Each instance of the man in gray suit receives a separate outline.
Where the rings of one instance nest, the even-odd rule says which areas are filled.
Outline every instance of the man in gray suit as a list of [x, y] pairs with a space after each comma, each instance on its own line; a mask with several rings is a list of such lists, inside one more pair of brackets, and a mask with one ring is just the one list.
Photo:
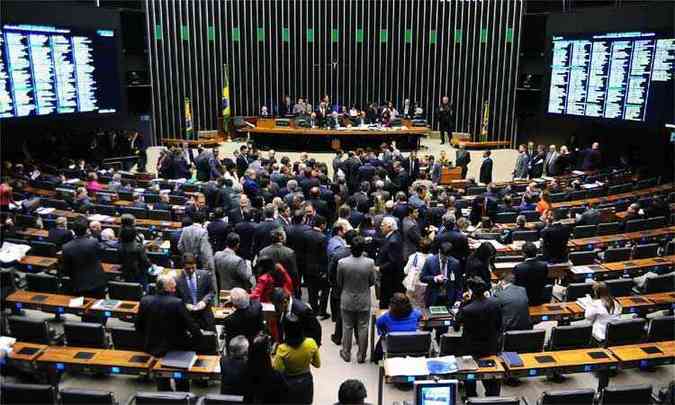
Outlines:
[[456, 152], [455, 165], [462, 168], [461, 174], [462, 178], [466, 178], [466, 175], [468, 170], [468, 166], [471, 160], [470, 153], [465, 150], [465, 146], [460, 143], [459, 148]]
[[516, 161], [515, 167], [513, 173], [513, 178], [527, 178], [528, 174], [528, 170], [529, 156], [527, 153], [526, 146], [522, 144], [519, 147], [519, 154]]
[[191, 253], [194, 257], [198, 259], [198, 263], [201, 267], [213, 272], [214, 268], [213, 252], [210, 244], [207, 230], [203, 226], [204, 218], [202, 212], [195, 212], [192, 219], [193, 223], [183, 228], [178, 244], [178, 248], [181, 253]]
[[554, 176], [558, 175], [557, 170], [557, 161], [559, 157], [559, 153], [557, 151], [556, 145], [550, 145], [549, 150], [546, 156], [544, 163], [543, 172], [544, 170], [544, 175], [550, 176]]
[[258, 256], [259, 260], [266, 257], [271, 259], [276, 264], [278, 263], [282, 265], [292, 279], [293, 281], [293, 285], [300, 289], [300, 279], [297, 267], [296, 255], [293, 249], [285, 246], [286, 240], [286, 234], [283, 228], [278, 228], [271, 231], [271, 238], [272, 244], [260, 250]]
[[217, 252], [214, 258], [215, 267], [218, 278], [218, 284], [219, 290], [231, 290], [234, 288], [241, 288], [248, 291], [255, 286], [256, 282], [252, 272], [250, 264], [236, 253], [239, 248], [240, 242], [240, 237], [236, 232], [230, 232], [226, 238], [226, 247], [223, 251]]
[[404, 218], [402, 224], [403, 248], [404, 259], [406, 260], [411, 254], [416, 252], [421, 236], [420, 228], [418, 223], [419, 209], [409, 205], [407, 214]]
[[353, 330], [356, 326], [358, 330], [358, 352], [357, 359], [358, 363], [364, 363], [366, 358], [368, 335], [368, 325], [370, 316], [371, 300], [371, 293], [370, 289], [375, 283], [375, 265], [373, 259], [363, 255], [365, 248], [365, 241], [363, 237], [357, 236], [352, 240], [351, 249], [351, 255], [338, 261], [337, 272], [337, 285], [341, 293], [340, 304], [343, 324], [342, 347], [340, 354], [344, 361], [350, 362]]
[[494, 294], [494, 298], [501, 310], [502, 316], [502, 332], [513, 330], [526, 330], [531, 329], [527, 292], [525, 288], [514, 284], [514, 275], [508, 272], [502, 279]]

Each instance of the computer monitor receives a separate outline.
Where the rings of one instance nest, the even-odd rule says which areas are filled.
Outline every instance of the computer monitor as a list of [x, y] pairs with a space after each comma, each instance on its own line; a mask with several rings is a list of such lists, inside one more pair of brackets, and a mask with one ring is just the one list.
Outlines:
[[414, 396], [414, 403], [416, 405], [457, 405], [458, 380], [440, 380], [438, 381], [426, 380], [414, 382], [415, 391]]

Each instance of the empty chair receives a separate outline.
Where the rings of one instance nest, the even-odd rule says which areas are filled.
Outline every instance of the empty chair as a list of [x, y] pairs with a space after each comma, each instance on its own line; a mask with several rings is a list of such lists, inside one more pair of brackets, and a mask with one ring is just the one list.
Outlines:
[[165, 210], [149, 210], [148, 214], [148, 218], [154, 220], [169, 221], [173, 220], [172, 219], [171, 211]]
[[132, 207], [126, 206], [128, 207], [120, 207], [117, 211], [121, 214], [132, 214], [135, 218], [140, 219], [147, 219], [148, 215], [148, 211], [146, 208], [142, 208]]
[[604, 342], [604, 346], [607, 347], [633, 344], [641, 342], [645, 335], [645, 331], [646, 319], [622, 319], [609, 321], [607, 325], [606, 334], [606, 338]]
[[144, 351], [144, 339], [136, 331], [134, 327], [119, 326], [110, 328], [113, 347], [117, 350], [140, 351]]
[[536, 230], [530, 230], [526, 231], [514, 231], [512, 234], [513, 241], [527, 241], [534, 242], [538, 240], [539, 238], [539, 232]]
[[633, 220], [627, 220], [625, 228], [625, 232], [633, 232], [645, 230], [646, 228], [647, 223], [645, 219], [635, 219]]
[[649, 322], [647, 333], [647, 341], [652, 342], [663, 341], [667, 341], [674, 340], [675, 333], [673, 326], [675, 323], [675, 316], [672, 315], [668, 316], [663, 316], [651, 319]]
[[629, 296], [632, 295], [632, 291], [635, 284], [633, 280], [629, 278], [626, 279], [620, 278], [621, 279], [605, 280], [605, 284], [606, 284], [612, 296], [617, 297]]
[[56, 245], [53, 243], [45, 241], [34, 240], [30, 242], [31, 248], [29, 252], [30, 255], [38, 256], [51, 257], [56, 257], [56, 253], [58, 249]]
[[46, 404], [55, 404], [56, 400], [56, 391], [51, 385], [35, 384], [23, 384], [3, 382], [0, 388], [0, 395], [2, 398], [2, 404], [10, 405], [17, 404]]
[[650, 258], [658, 256], [658, 252], [659, 244], [657, 243], [651, 243], [649, 244], [638, 245], [634, 248], [633, 255], [633, 259], [637, 259]]
[[216, 333], [212, 331], [202, 331], [202, 337], [196, 349], [197, 354], [210, 355], [215, 355], [219, 354], [219, 350], [218, 337]]
[[73, 294], [72, 285], [72, 281], [70, 277], [66, 276], [65, 276], [61, 278], [61, 281], [59, 291], [62, 294], [71, 295]]
[[467, 399], [466, 405], [518, 405], [521, 403], [519, 398], [515, 397], [497, 397], [489, 396], [487, 397], [472, 397]]
[[567, 197], [567, 193], [565, 192], [562, 192], [558, 193], [554, 193], [550, 194], [550, 198], [552, 203], [555, 203], [565, 201]]
[[113, 393], [109, 391], [96, 390], [73, 388], [64, 388], [60, 390], [61, 405], [115, 405], [117, 402]]
[[569, 193], [568, 198], [568, 199], [572, 201], [577, 200], [581, 200], [586, 198], [586, 191], [584, 190], [579, 190], [577, 191], [573, 191]]
[[563, 297], [554, 293], [555, 298], [561, 301], [574, 301], [586, 295], [592, 295], [593, 283], [570, 283], [565, 290]]
[[11, 336], [16, 338], [18, 341], [49, 345], [59, 342], [62, 338], [62, 336], [57, 334], [54, 330], [49, 327], [47, 320], [36, 320], [21, 316], [12, 315], [8, 317], [8, 325]]
[[104, 215], [113, 216], [117, 215], [117, 207], [112, 205], [108, 205], [96, 204], [92, 206], [93, 209], [96, 214]]
[[120, 264], [120, 260], [119, 251], [118, 249], [105, 248], [100, 251], [101, 257], [101, 261], [105, 263], [116, 264]]
[[566, 390], [544, 391], [541, 396], [537, 404], [540, 405], [593, 405], [594, 403], [595, 389], [574, 389], [572, 390]]
[[543, 351], [545, 338], [545, 330], [523, 330], [521, 331], [508, 331], [503, 333], [502, 348], [502, 352], [511, 352], [524, 353], [539, 352]]
[[592, 251], [579, 251], [571, 252], [568, 257], [574, 266], [589, 265], [595, 263], [596, 256], [596, 252], [591, 250]]
[[552, 328], [551, 335], [548, 346], [548, 350], [554, 351], [557, 350], [569, 350], [590, 347], [592, 339], [592, 325], [586, 325], [556, 326]]
[[147, 256], [149, 261], [153, 264], [159, 266], [171, 268], [172, 266], [171, 260], [170, 256], [164, 253], [160, 252], [147, 252]]
[[190, 405], [195, 401], [196, 397], [190, 392], [138, 392], [129, 400], [128, 405], [133, 401], [137, 405]]
[[531, 210], [520, 211], [520, 215], [524, 215], [527, 221], [530, 222], [534, 222], [539, 220], [540, 216], [540, 215], [537, 211]]
[[622, 248], [613, 248], [607, 249], [604, 253], [603, 262], [608, 263], [614, 262], [625, 261], [630, 260], [632, 252], [632, 248], [628, 247]]
[[646, 221], [646, 229], [654, 229], [661, 228], [666, 226], [666, 219], [664, 216], [663, 216], [648, 218]]
[[244, 396], [232, 395], [208, 394], [204, 396], [199, 398], [196, 405], [230, 405], [243, 404], [244, 400]]
[[431, 333], [427, 331], [417, 331], [413, 332], [392, 332], [386, 335], [382, 342], [383, 351], [386, 357], [424, 356], [428, 355], [430, 349], [431, 339]]
[[518, 213], [516, 212], [500, 212], [502, 213], [497, 213], [495, 217], [495, 223], [504, 224], [508, 224], [515, 223]]
[[0, 301], [2, 304], [3, 309], [5, 305], [5, 300], [7, 296], [16, 291], [16, 287], [15, 274], [14, 270], [10, 268], [11, 269], [4, 269], [0, 270]]
[[652, 403], [652, 386], [644, 384], [646, 385], [631, 385], [609, 386], [607, 387], [601, 392], [598, 405], [628, 405], [643, 404], [647, 405]]
[[80, 322], [64, 322], [64, 332], [66, 340], [68, 346], [86, 347], [97, 348], [108, 348], [105, 329], [104, 325], [98, 323]]
[[664, 274], [656, 277], [648, 278], [647, 279], [643, 288], [643, 292], [646, 294], [655, 293], [669, 292], [674, 291], [675, 287], [675, 274]]
[[129, 301], [140, 301], [143, 296], [143, 289], [142, 285], [138, 283], [120, 282], [110, 281], [108, 284], [108, 295], [110, 299], [122, 300]]
[[26, 285], [26, 290], [36, 292], [59, 294], [59, 282], [56, 276], [49, 275], [45, 273], [38, 273], [34, 274], [28, 273], [25, 275]]
[[546, 284], [542, 292], [542, 302], [547, 303], [551, 302], [551, 301], [553, 294], [553, 285], [551, 284]]
[[575, 226], [573, 232], [573, 237], [576, 239], [580, 238], [584, 238], [596, 236], [597, 232], [597, 226], [595, 225], [578, 225], [580, 226]]
[[666, 255], [671, 255], [675, 254], [675, 240], [671, 240], [666, 246]]

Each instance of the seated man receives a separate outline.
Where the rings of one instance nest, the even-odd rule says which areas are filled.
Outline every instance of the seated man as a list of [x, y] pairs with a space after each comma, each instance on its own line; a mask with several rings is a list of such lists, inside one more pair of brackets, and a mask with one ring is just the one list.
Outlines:
[[214, 288], [211, 274], [205, 270], [197, 270], [197, 265], [195, 257], [189, 253], [183, 254], [183, 261], [184, 269], [180, 276], [176, 278], [176, 296], [181, 299], [190, 313], [201, 329], [215, 331], [215, 322], [212, 310], [212, 304], [214, 297]]
[[228, 346], [227, 354], [220, 358], [221, 378], [221, 386], [220, 393], [223, 395], [238, 395], [243, 396], [245, 393], [245, 384], [243, 376], [246, 369], [248, 355], [249, 341], [244, 335], [237, 335], [228, 342]]
[[233, 313], [225, 319], [224, 324], [225, 341], [229, 344], [234, 337], [241, 335], [245, 336], [251, 344], [254, 339], [263, 329], [263, 317], [262, 308], [260, 302], [256, 300], [250, 301], [248, 293], [241, 288], [233, 288], [230, 293], [230, 299], [235, 309]]

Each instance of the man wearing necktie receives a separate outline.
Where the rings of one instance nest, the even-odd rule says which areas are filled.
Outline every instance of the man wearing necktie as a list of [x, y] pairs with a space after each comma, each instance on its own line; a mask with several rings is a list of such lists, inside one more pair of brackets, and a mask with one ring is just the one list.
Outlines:
[[194, 319], [203, 330], [215, 331], [215, 325], [214, 316], [211, 308], [214, 295], [214, 288], [211, 275], [207, 270], [197, 270], [197, 265], [195, 257], [190, 252], [183, 255], [184, 270], [176, 280], [176, 296], [182, 300], [187, 309]]
[[452, 256], [452, 242], [445, 242], [441, 244], [438, 254], [434, 255], [426, 260], [422, 269], [420, 280], [427, 285], [425, 296], [425, 302], [427, 307], [434, 306], [442, 306], [451, 307], [457, 302], [461, 302], [463, 290], [463, 276], [460, 262]]

